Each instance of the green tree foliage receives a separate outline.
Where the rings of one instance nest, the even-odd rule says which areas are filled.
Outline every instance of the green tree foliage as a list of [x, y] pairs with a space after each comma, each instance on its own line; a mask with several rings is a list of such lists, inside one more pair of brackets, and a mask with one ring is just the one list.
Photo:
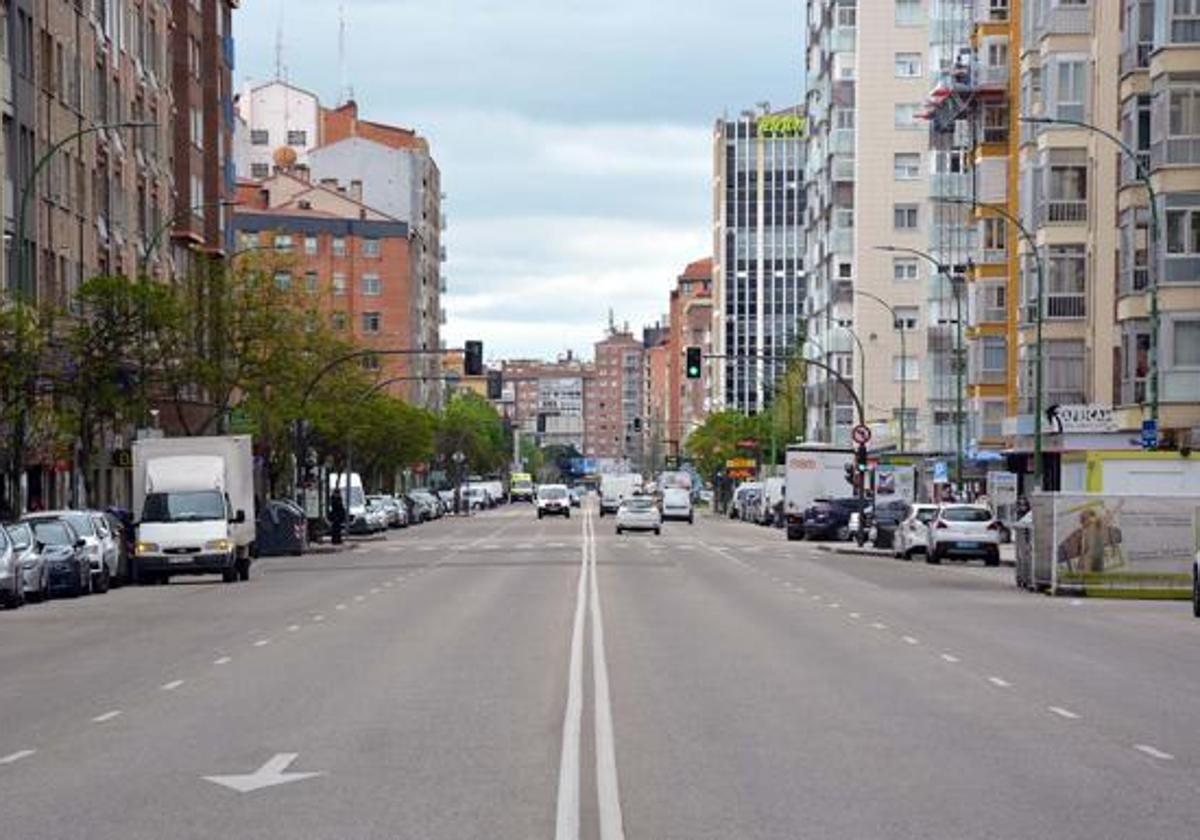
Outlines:
[[685, 444], [687, 454], [707, 481], [719, 470], [723, 469], [727, 460], [744, 455], [744, 450], [737, 446], [739, 442], [748, 439], [762, 439], [767, 426], [762, 416], [747, 416], [734, 409], [708, 415], [703, 425], [692, 431]]
[[501, 419], [494, 406], [483, 397], [470, 391], [456, 393], [450, 400], [438, 421], [434, 438], [436, 452], [444, 463], [451, 464], [454, 452], [462, 452], [466, 458], [465, 467], [473, 474], [488, 474], [500, 471], [507, 462], [507, 440]]

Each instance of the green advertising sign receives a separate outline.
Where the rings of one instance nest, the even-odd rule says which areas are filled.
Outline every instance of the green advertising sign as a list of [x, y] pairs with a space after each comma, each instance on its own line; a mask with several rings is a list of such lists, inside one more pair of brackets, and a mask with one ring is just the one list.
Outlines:
[[796, 114], [780, 114], [778, 115], [769, 115], [759, 118], [757, 125], [760, 136], [767, 138], [797, 138], [804, 137], [806, 133], [806, 118]]

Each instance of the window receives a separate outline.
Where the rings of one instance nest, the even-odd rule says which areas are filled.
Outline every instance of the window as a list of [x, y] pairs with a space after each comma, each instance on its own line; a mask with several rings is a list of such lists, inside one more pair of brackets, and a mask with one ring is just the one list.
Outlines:
[[335, 236], [332, 240], [332, 251], [334, 256], [342, 257], [346, 255], [346, 241], [345, 237], [339, 236]]
[[287, 145], [292, 146], [300, 146], [302, 147], [307, 145], [307, 133], [303, 130], [288, 130], [287, 135]]
[[1200, 139], [1200, 86], [1175, 86], [1169, 92], [1168, 136], [1173, 140], [1185, 139], [1192, 140]]
[[896, 204], [894, 207], [894, 227], [898, 230], [916, 230], [918, 227], [918, 205], [914, 204]]
[[911, 331], [918, 329], [920, 314], [919, 306], [898, 306], [894, 307], [895, 315], [895, 319], [894, 328], [898, 330]]
[[293, 236], [286, 234], [277, 234], [274, 239], [274, 250], [281, 252], [292, 252], [294, 245]]
[[1166, 224], [1167, 254], [1173, 256], [1195, 256], [1200, 255], [1200, 209], [1169, 209], [1166, 214]]
[[902, 411], [897, 408], [892, 410], [893, 423], [897, 431], [899, 430], [901, 418], [903, 417], [905, 433], [906, 438], [916, 433], [918, 428], [918, 409], [914, 408], [906, 408]]
[[339, 272], [335, 272], [332, 277], [332, 284], [334, 295], [345, 295], [347, 290], [347, 285], [346, 274]]
[[923, 21], [922, 9], [920, 0], [896, 0], [895, 5], [895, 24], [899, 26], [909, 26], [920, 25]]
[[270, 173], [270, 168], [268, 164], [264, 163], [251, 163], [251, 178], [255, 180], [263, 180], [269, 177]]
[[250, 141], [252, 145], [259, 146], [265, 146], [269, 145], [269, 131], [265, 129], [252, 129], [250, 133]]
[[982, 339], [981, 368], [984, 374], [1006, 374], [1008, 354], [1006, 338], [998, 336], [987, 336]]
[[894, 179], [899, 180], [915, 180], [920, 178], [921, 172], [921, 153], [894, 153]]
[[1086, 314], [1086, 250], [1083, 244], [1054, 246], [1049, 249], [1047, 260], [1046, 318], [1083, 318]]
[[1177, 320], [1173, 322], [1172, 329], [1173, 333], [1172, 350], [1173, 367], [1179, 367], [1200, 368], [1200, 319], [1195, 320]]
[[1073, 223], [1087, 221], [1088, 197], [1088, 167], [1086, 150], [1052, 150], [1053, 157], [1047, 175], [1046, 218], [1051, 222]]
[[1193, 43], [1200, 42], [1200, 0], [1172, 0], [1170, 7], [1171, 25], [1170, 40], [1174, 43]]
[[362, 294], [366, 296], [377, 296], [381, 294], [381, 281], [379, 275], [373, 274], [365, 274], [362, 278]]
[[918, 78], [921, 74], [921, 64], [922, 58], [920, 53], [901, 52], [895, 54], [894, 63], [894, 75], [898, 78]]
[[380, 244], [378, 239], [372, 238], [367, 238], [362, 240], [362, 256], [376, 258], [380, 256]]
[[305, 254], [310, 256], [318, 254], [319, 241], [317, 236], [305, 236], [304, 243], [304, 248]]
[[304, 284], [306, 293], [316, 293], [319, 289], [319, 277], [317, 272], [313, 270], [305, 271], [305, 282]]
[[916, 281], [919, 276], [919, 264], [917, 258], [901, 257], [893, 257], [893, 280], [897, 282], [909, 282]]
[[241, 250], [253, 250], [259, 246], [259, 235], [256, 233], [242, 233], [240, 236], [240, 244], [239, 246]]
[[381, 314], [378, 312], [362, 312], [362, 330], [363, 334], [370, 335], [378, 334], [381, 329]]
[[920, 109], [919, 105], [915, 103], [899, 103], [895, 105], [894, 118], [894, 124], [896, 128], [903, 129], [910, 129], [921, 128], [922, 124], [917, 120], [917, 114]]
[[371, 353], [362, 357], [361, 364], [363, 369], [369, 371], [378, 371], [381, 367], [380, 357], [376, 354]]
[[857, 24], [857, 7], [853, 3], [849, 3], [842, 1], [836, 6], [836, 26], [839, 28], [854, 28]]
[[898, 356], [893, 356], [893, 381], [900, 382], [909, 382], [918, 381], [920, 377], [919, 364], [918, 359], [914, 356]]
[[292, 283], [292, 276], [290, 272], [284, 271], [277, 271], [274, 276], [275, 287], [281, 291], [287, 291], [291, 289]]
[[1054, 70], [1055, 96], [1053, 105], [1055, 118], [1081, 121], [1086, 119], [1087, 90], [1088, 82], [1087, 78], [1088, 62], [1081, 60], [1060, 60]]

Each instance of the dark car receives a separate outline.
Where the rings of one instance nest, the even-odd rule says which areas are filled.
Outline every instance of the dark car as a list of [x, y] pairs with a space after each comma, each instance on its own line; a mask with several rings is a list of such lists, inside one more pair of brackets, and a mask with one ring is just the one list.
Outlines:
[[861, 512], [871, 501], [867, 499], [849, 498], [819, 499], [806, 510], [804, 518], [804, 532], [806, 540], [817, 540], [848, 541], [851, 536], [849, 526], [851, 513]]
[[22, 522], [5, 526], [5, 530], [14, 547], [19, 561], [23, 579], [23, 592], [26, 597], [44, 600], [48, 595], [48, 573], [40, 549], [34, 537], [30, 524]]
[[873, 545], [877, 548], [889, 548], [893, 546], [895, 533], [900, 523], [908, 517], [911, 507], [908, 503], [901, 499], [894, 499], [874, 505], [867, 520], [874, 526], [875, 535]]
[[51, 597], [60, 593], [75, 597], [90, 593], [92, 586], [91, 562], [86, 550], [86, 543], [66, 520], [42, 517], [30, 523], [47, 572], [47, 594]]

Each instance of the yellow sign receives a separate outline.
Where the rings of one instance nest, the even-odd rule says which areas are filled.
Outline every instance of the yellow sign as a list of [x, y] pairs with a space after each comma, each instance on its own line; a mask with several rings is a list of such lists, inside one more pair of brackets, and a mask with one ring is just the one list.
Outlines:
[[756, 466], [756, 460], [747, 458], [731, 458], [726, 461], [726, 468], [730, 470], [739, 470], [754, 469]]
[[779, 114], [760, 117], [757, 122], [758, 129], [760, 136], [767, 138], [797, 138], [805, 136], [806, 130], [806, 118], [796, 114]]

